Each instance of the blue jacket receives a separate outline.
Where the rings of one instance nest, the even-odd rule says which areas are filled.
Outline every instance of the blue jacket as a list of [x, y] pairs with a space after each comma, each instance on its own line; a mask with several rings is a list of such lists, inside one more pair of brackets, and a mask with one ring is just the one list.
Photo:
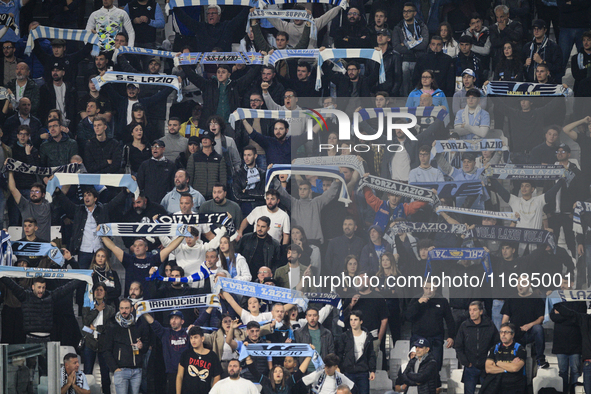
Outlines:
[[181, 354], [190, 347], [190, 342], [186, 327], [182, 327], [180, 331], [174, 331], [171, 327], [164, 328], [156, 319], [151, 325], [154, 332], [160, 339], [162, 344], [162, 348], [166, 369], [166, 373], [175, 373], [177, 372]]
[[266, 136], [262, 135], [256, 131], [253, 131], [249, 136], [254, 141], [260, 145], [265, 151], [267, 159], [267, 163], [272, 164], [291, 164], [292, 148], [294, 152], [302, 145], [306, 142], [307, 133], [304, 133], [297, 136], [287, 136], [282, 143], [273, 136]]
[[[436, 89], [432, 95], [433, 99], [433, 106], [445, 106], [449, 113], [449, 109], [445, 94], [441, 89]], [[418, 107], [420, 104], [420, 97], [423, 93], [423, 91], [419, 89], [414, 89], [409, 95], [407, 99], [406, 106], [409, 107]]]

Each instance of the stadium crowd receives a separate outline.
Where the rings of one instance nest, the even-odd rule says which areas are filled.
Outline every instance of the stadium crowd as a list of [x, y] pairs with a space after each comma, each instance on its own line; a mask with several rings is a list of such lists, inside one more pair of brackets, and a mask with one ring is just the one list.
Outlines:
[[[1, 0], [0, 161], [5, 164], [0, 182], [0, 218], [5, 228], [22, 226], [22, 238], [13, 242], [14, 267], [92, 270], [91, 302], [83, 280], [12, 276], [0, 268], [1, 343], [15, 345], [57, 341], [78, 350], [63, 357], [61, 393], [91, 393], [86, 377], [98, 362], [102, 393], [128, 393], [369, 394], [379, 366], [388, 371], [390, 351], [400, 339], [410, 339], [409, 359], [392, 378], [394, 393], [440, 394], [444, 349], [455, 348], [465, 393], [528, 393], [525, 368], [529, 343], [538, 368], [549, 369], [546, 342], [551, 342], [564, 392], [575, 393], [578, 378], [583, 374], [585, 393], [591, 394], [591, 334], [585, 301], [558, 302], [545, 312], [546, 297], [556, 290], [586, 289], [591, 283], [591, 202], [591, 115], [586, 97], [591, 96], [591, 3], [587, 0], [404, 1], [398, 0], [300, 2], [269, 6], [269, 10], [293, 9], [306, 19], [250, 18], [258, 4], [226, 1], [173, 3], [167, 16], [164, 5], [152, 0], [86, 2], [79, 0]], [[178, 64], [179, 53], [243, 51], [267, 55], [287, 49], [333, 49], [374, 49], [381, 52], [381, 64], [366, 57], [324, 63], [287, 56], [273, 64]], [[559, 274], [559, 282], [536, 286], [526, 279], [506, 289], [439, 288], [431, 279], [417, 286], [391, 287], [388, 278], [422, 276], [428, 274], [476, 275]], [[236, 109], [300, 111], [307, 107], [361, 114], [360, 133], [340, 141], [339, 125], [331, 119], [308, 136], [307, 119], [293, 115], [234, 118]], [[235, 226], [196, 222], [179, 236], [142, 234], [142, 225], [163, 218], [225, 213]], [[311, 301], [305, 305], [218, 289], [222, 278], [254, 283], [260, 292], [272, 286], [303, 292]], [[214, 294], [218, 293], [220, 308], [213, 306], [145, 312], [146, 301]], [[397, 129], [389, 141], [377, 116], [365, 115], [405, 107], [419, 119], [411, 130]], [[33, 36], [39, 26], [86, 30], [100, 37], [100, 52], [79, 40]], [[131, 175], [131, 185], [65, 184], [60, 173], [98, 174], [97, 183], [117, 175]], [[299, 356], [250, 355], [248, 350], [267, 343], [311, 345]], [[170, 77], [166, 83], [105, 83], [103, 77], [141, 75]], [[526, 229], [545, 236], [544, 241], [481, 236], [487, 227], [526, 235]], [[483, 264], [463, 253], [452, 262], [436, 260], [434, 251], [482, 250]], [[140, 237], [110, 236], [103, 230], [114, 223], [134, 224]], [[42, 253], [18, 253], [25, 245], [60, 249], [63, 262]], [[32, 393], [34, 374], [23, 373], [15, 384], [14, 393]], [[431, 199], [411, 198], [400, 185], [418, 186], [433, 194]], [[524, 176], [498, 176], [505, 163], [523, 171]], [[322, 276], [343, 278], [342, 286], [317, 285]], [[321, 165], [306, 168], [293, 160], [316, 157]], [[510, 95], [499, 93], [499, 86], [526, 87]], [[396, 181], [389, 186], [372, 188], [371, 179]], [[152, 50], [171, 51], [177, 59], [150, 55]], [[434, 231], [420, 231], [416, 223], [435, 223]], [[321, 299], [326, 293], [338, 294], [340, 304]], [[51, 226], [61, 226], [60, 239], [52, 239]], [[544, 330], [545, 316], [555, 322], [553, 331]], [[19, 366], [48, 370], [41, 357], [35, 365]], [[553, 94], [530, 93], [542, 84]], [[561, 176], [536, 175], [536, 169]], [[128, 46], [147, 51], [121, 51]], [[404, 149], [386, 149], [393, 142]], [[452, 140], [468, 141], [463, 148]]]

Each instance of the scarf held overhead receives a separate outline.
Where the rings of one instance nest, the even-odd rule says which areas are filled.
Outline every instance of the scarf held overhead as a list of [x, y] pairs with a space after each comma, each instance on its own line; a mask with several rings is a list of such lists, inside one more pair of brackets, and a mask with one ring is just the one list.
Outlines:
[[507, 241], [521, 243], [527, 243], [546, 244], [552, 247], [553, 250], [556, 250], [556, 243], [552, 232], [542, 230], [523, 228], [496, 226], [476, 226], [467, 232], [466, 238], [473, 238], [489, 240]]
[[34, 41], [39, 38], [56, 39], [60, 39], [74, 41], [79, 41], [93, 44], [92, 56], [97, 56], [99, 53], [99, 46], [101, 42], [100, 36], [87, 30], [65, 29], [43, 26], [39, 26], [30, 32], [27, 40], [27, 44], [24, 52], [27, 56], [31, 54], [34, 47]]
[[29, 174], [33, 174], [43, 176], [50, 176], [56, 173], [78, 173], [81, 169], [83, 165], [76, 163], [72, 163], [55, 167], [40, 167], [27, 164], [16, 160], [12, 158], [7, 158], [6, 164], [3, 168], [3, 172], [10, 171]]
[[222, 309], [216, 294], [200, 294], [198, 295], [192, 295], [160, 299], [144, 300], [134, 304], [137, 312], [135, 317], [139, 317], [144, 314], [163, 311], [169, 311], [179, 309], [207, 307], [212, 307]]
[[254, 19], [277, 18], [287, 20], [304, 20], [309, 22], [313, 25], [310, 33], [310, 37], [316, 41], [317, 35], [317, 30], [314, 18], [311, 13], [305, 10], [284, 10], [266, 9], [268, 10], [256, 9], [258, 10], [251, 11], [248, 17], [248, 21], [246, 26], [246, 33], [248, 33], [251, 25], [250, 20]]
[[258, 1], [242, 0], [170, 0], [167, 4], [166, 2], [165, 13], [168, 15], [171, 9], [178, 7], [206, 6], [211, 4], [224, 5], [235, 5], [249, 7], [255, 7], [259, 6]]
[[174, 57], [174, 65], [177, 66], [203, 64], [233, 64], [256, 65], [260, 65], [264, 64], [264, 56], [257, 52], [193, 52], [189, 53], [184, 53]]
[[165, 224], [174, 224], [172, 223], [193, 225], [194, 224], [210, 224], [227, 227], [226, 228], [231, 236], [236, 231], [234, 223], [231, 217], [226, 213], [203, 213], [201, 214], [192, 214], [188, 215], [180, 214], [176, 214], [168, 216], [159, 216], [155, 222]]
[[432, 158], [436, 153], [451, 152], [470, 152], [493, 151], [508, 151], [508, 147], [504, 145], [502, 140], [498, 139], [481, 139], [479, 140], [436, 140], [435, 147], [432, 148], [431, 153]]
[[363, 121], [378, 117], [380, 113], [407, 113], [412, 114], [418, 117], [432, 117], [443, 121], [448, 114], [447, 109], [443, 106], [429, 106], [425, 107], [404, 107], [382, 108], [362, 108], [358, 112]]
[[437, 205], [439, 201], [438, 197], [432, 190], [395, 181], [371, 175], [368, 176], [361, 179], [358, 190], [360, 190], [366, 186], [372, 189], [417, 200], [431, 203]]
[[175, 237], [179, 236], [188, 237], [192, 236], [189, 230], [189, 225], [181, 224], [169, 224], [147, 223], [110, 223], [106, 224], [100, 224], [99, 227], [98, 236], [110, 236], [133, 237], [164, 236]]
[[464, 181], [432, 182], [423, 182], [411, 183], [409, 184], [430, 190], [436, 188], [438, 197], [452, 197], [452, 198], [469, 196], [470, 195], [477, 195], [482, 193], [482, 185], [481, 181], [467, 180], [469, 181]]
[[591, 203], [587, 202], [577, 201], [573, 212], [573, 231], [579, 234], [583, 234], [584, 232], [583, 222], [588, 214], [591, 210]]
[[221, 290], [228, 293], [250, 297], [254, 297], [266, 300], [288, 304], [295, 304], [305, 310], [307, 309], [308, 301], [301, 292], [280, 287], [265, 285], [254, 282], [248, 282], [222, 277], [218, 277], [214, 290], [217, 294]]
[[492, 267], [490, 259], [490, 254], [482, 248], [437, 248], [429, 251], [426, 267], [425, 276], [431, 275], [431, 260], [480, 260], [486, 274], [487, 281], [489, 280], [489, 276], [492, 272]]
[[352, 169], [358, 172], [360, 176], [363, 176], [365, 172], [363, 165], [358, 156], [352, 155], [342, 155], [340, 156], [323, 156], [317, 157], [297, 158], [293, 163], [294, 165], [303, 166], [327, 166], [344, 167]]
[[549, 84], [525, 82], [516, 82], [492, 81], [487, 86], [487, 95], [510, 96], [572, 96], [572, 90], [561, 85], [555, 84]]
[[474, 216], [486, 217], [505, 220], [515, 221], [519, 221], [519, 220], [514, 212], [502, 212], [481, 210], [465, 208], [442, 206], [436, 207], [436, 213], [440, 215], [440, 212], [454, 212], [456, 213]]
[[64, 257], [59, 249], [50, 243], [39, 242], [13, 241], [12, 244], [12, 250], [14, 255], [19, 256], [45, 256], [49, 258], [60, 266], [64, 266]]
[[172, 52], [153, 49], [137, 47], [121, 46], [123, 47], [116, 48], [113, 54], [113, 63], [117, 65], [117, 56], [124, 54], [128, 54], [143, 55], [155, 57], [160, 57], [174, 59], [177, 53]]
[[239, 120], [248, 119], [276, 119], [299, 118], [305, 118], [313, 114], [308, 110], [267, 110], [243, 108], [238, 108], [229, 116], [229, 122], [235, 129], [235, 122]]
[[128, 73], [111, 71], [107, 71], [107, 72], [92, 79], [92, 81], [98, 91], [107, 83], [124, 83], [126, 84], [130, 83], [154, 85], [169, 87], [175, 89], [177, 92], [177, 101], [182, 102], [182, 86], [177, 77], [178, 76]]
[[74, 174], [58, 173], [51, 179], [49, 181], [47, 185], [47, 192], [52, 195], [56, 188], [60, 188], [65, 185], [98, 185], [118, 187], [124, 187], [134, 194], [137, 200], [140, 191], [136, 181], [132, 177], [130, 174]]
[[322, 86], [321, 77], [322, 72], [321, 71], [322, 65], [325, 60], [345, 58], [361, 58], [375, 61], [380, 64], [379, 71], [379, 83], [384, 83], [386, 79], [385, 71], [383, 63], [383, 55], [381, 50], [369, 49], [363, 49], [342, 48], [338, 49], [326, 49], [319, 52], [318, 59], [318, 68], [316, 84], [316, 90], [320, 90]]
[[521, 179], [526, 180], [530, 179], [541, 180], [557, 180], [567, 176], [567, 170], [561, 165], [533, 165], [511, 164], [506, 164], [504, 165], [491, 165], [486, 168], [483, 175], [487, 177], [492, 177], [496, 179]]
[[240, 362], [249, 356], [254, 357], [311, 357], [313, 365], [317, 369], [321, 368], [323, 364], [322, 360], [319, 355], [309, 344], [287, 343], [251, 343], [246, 346], [241, 346], [239, 357]]

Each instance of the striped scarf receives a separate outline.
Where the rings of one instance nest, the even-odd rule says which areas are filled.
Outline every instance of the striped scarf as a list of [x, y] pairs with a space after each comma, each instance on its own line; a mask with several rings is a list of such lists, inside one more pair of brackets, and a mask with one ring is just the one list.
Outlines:
[[27, 40], [27, 44], [24, 52], [27, 56], [31, 54], [34, 47], [34, 41], [40, 38], [59, 39], [84, 42], [93, 44], [92, 56], [97, 56], [99, 53], [99, 46], [101, 43], [100, 37], [95, 33], [85, 30], [69, 29], [65, 29], [43, 26], [39, 26], [30, 32]]
[[136, 311], [136, 318], [138, 318], [145, 313], [167, 311], [190, 308], [214, 307], [221, 309], [221, 307], [216, 294], [200, 294], [198, 295], [190, 295], [172, 298], [144, 300], [135, 304]]
[[13, 254], [10, 240], [11, 238], [9, 234], [2, 229], [0, 232], [0, 265], [5, 266], [12, 266], [12, 258]]
[[229, 122], [235, 129], [235, 122], [239, 120], [248, 119], [276, 119], [299, 118], [304, 118], [311, 115], [311, 111], [307, 110], [267, 110], [243, 108], [238, 108], [229, 116]]
[[260, 65], [264, 64], [264, 58], [259, 52], [193, 52], [189, 53], [184, 53], [174, 57], [174, 65], [177, 66], [203, 64], [233, 64], [256, 65]]
[[525, 82], [493, 81], [486, 86], [487, 91], [486, 92], [487, 95], [508, 96], [564, 96], [569, 97], [573, 95], [571, 88], [565, 88], [559, 84], [549, 84]]
[[179, 0], [170, 0], [166, 5], [165, 9], [165, 13], [168, 15], [171, 9], [178, 7], [206, 6], [211, 4], [224, 5], [235, 5], [249, 7], [258, 7], [258, 1], [244, 0]]
[[[284, 50], [276, 50], [270, 55], [264, 56], [264, 65], [271, 64], [273, 65], [280, 60], [291, 58], [306, 58], [317, 59], [319, 55], [319, 49], [286, 49]], [[343, 72], [346, 70], [342, 67]]]
[[100, 185], [118, 187], [124, 187], [134, 194], [137, 200], [140, 191], [136, 181], [132, 177], [130, 174], [72, 174], [58, 173], [47, 183], [47, 192], [52, 195], [56, 188], [60, 188], [64, 185]]
[[363, 178], [360, 183], [358, 189], [359, 190], [366, 186], [372, 189], [421, 201], [429, 202], [429, 203], [437, 205], [439, 202], [437, 195], [431, 190], [420, 187], [407, 184], [371, 175]]
[[300, 158], [296, 159], [293, 163], [294, 165], [303, 166], [327, 166], [344, 167], [352, 169], [357, 171], [361, 177], [365, 172], [362, 164], [357, 156], [351, 155], [345, 155], [343, 156], [324, 156], [316, 157]]
[[140, 55], [153, 56], [174, 59], [176, 54], [172, 52], [145, 48], [121, 46], [123, 47], [116, 48], [113, 54], [113, 63], [117, 65], [117, 57], [122, 54], [133, 54]]
[[195, 273], [190, 276], [181, 278], [163, 277], [157, 271], [150, 277], [145, 279], [149, 281], [155, 280], [167, 282], [186, 283], [192, 283], [201, 281], [213, 275], [212, 271], [207, 267], [205, 263], [202, 263], [199, 270]]
[[123, 83], [127, 84], [130, 83], [154, 85], [166, 86], [175, 89], [177, 92], [177, 101], [182, 102], [182, 86], [177, 77], [178, 76], [128, 73], [120, 72], [108, 71], [100, 77], [100, 75], [92, 79], [92, 81], [95, 85], [96, 89], [99, 90], [107, 83]]
[[80, 164], [76, 163], [72, 163], [65, 165], [54, 167], [40, 167], [27, 164], [16, 160], [12, 158], [6, 160], [6, 165], [3, 167], [2, 172], [10, 171], [28, 174], [33, 174], [43, 176], [50, 176], [56, 173], [77, 173], [84, 167]]
[[510, 164], [503, 165], [489, 165], [482, 174], [486, 177], [492, 177], [496, 179], [523, 179], [550, 180], [558, 180], [567, 176], [568, 170], [561, 165], [532, 165]]
[[579, 234], [583, 234], [583, 221], [582, 223], [583, 216], [591, 212], [591, 203], [587, 202], [577, 201], [573, 213], [573, 231]]
[[250, 20], [254, 19], [277, 18], [287, 20], [304, 20], [309, 21], [312, 25], [310, 33], [310, 37], [315, 40], [317, 39], [317, 29], [315, 21], [313, 16], [305, 10], [263, 10], [262, 9], [251, 11], [248, 17], [248, 21], [246, 27], [246, 33], [248, 33], [251, 25]]
[[348, 8], [347, 0], [261, 0], [266, 4], [272, 5], [279, 4], [305, 3], [315, 3], [328, 4], [334, 6], [340, 6], [344, 9]]
[[501, 212], [481, 210], [465, 208], [442, 206], [436, 208], [436, 213], [438, 214], [441, 212], [453, 212], [467, 215], [485, 217], [499, 219], [514, 221], [519, 221], [519, 220], [514, 212]]
[[188, 231], [189, 225], [181, 224], [169, 224], [147, 223], [106, 223], [104, 224], [100, 224], [97, 236], [107, 236], [136, 237], [160, 236], [177, 237], [181, 236], [190, 237], [193, 235]]
[[318, 61], [318, 68], [316, 84], [316, 90], [318, 90], [322, 87], [321, 78], [321, 68], [324, 61], [329, 59], [352, 58], [362, 58], [372, 60], [377, 62], [380, 64], [379, 75], [379, 82], [383, 84], [386, 80], [385, 70], [383, 63], [383, 56], [381, 50], [369, 49], [350, 49], [341, 48], [339, 49], [326, 49], [319, 52]]
[[413, 114], [418, 117], [433, 117], [443, 121], [448, 114], [447, 109], [443, 106], [429, 106], [427, 107], [407, 107], [385, 108], [364, 108], [359, 111], [358, 112], [363, 121], [378, 117], [380, 113], [384, 113], [384, 114], [392, 112], [397, 113], [408, 113]]
[[4, 87], [0, 87], [0, 100], [10, 100], [10, 102], [13, 106], [15, 109], [18, 105], [15, 95], [13, 93], [9, 93], [8, 91], [9, 90]]

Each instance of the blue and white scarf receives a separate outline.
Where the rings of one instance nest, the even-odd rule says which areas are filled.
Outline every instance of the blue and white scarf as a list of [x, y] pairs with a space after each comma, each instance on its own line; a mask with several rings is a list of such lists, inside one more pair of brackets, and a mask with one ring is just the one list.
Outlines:
[[188, 215], [182, 214], [174, 214], [170, 216], [165, 215], [157, 217], [156, 223], [170, 224], [174, 223], [183, 224], [207, 224], [227, 227], [226, 228], [230, 236], [233, 235], [236, 230], [235, 225], [231, 217], [226, 213], [203, 213], [199, 214], [192, 214]]
[[430, 182], [424, 182], [411, 183], [409, 184], [430, 190], [436, 188], [438, 197], [450, 197], [454, 198], [459, 197], [466, 197], [466, 196], [482, 194], [482, 185], [481, 181], [466, 180], [466, 181]]
[[261, 65], [265, 63], [263, 55], [257, 52], [192, 52], [190, 53], [183, 53], [173, 58], [175, 67], [176, 66], [203, 64], [233, 64], [256, 65]]
[[205, 263], [202, 263], [199, 270], [195, 273], [188, 277], [178, 278], [166, 277], [162, 277], [157, 271], [152, 274], [153, 275], [145, 279], [148, 281], [156, 280], [165, 282], [188, 283], [193, 283], [201, 281], [207, 278], [213, 274], [211, 270], [207, 267]]
[[364, 175], [365, 171], [362, 163], [357, 156], [353, 155], [342, 155], [340, 156], [324, 156], [316, 157], [298, 158], [293, 161], [293, 164], [299, 166], [325, 166], [344, 167], [349, 168], [358, 172], [360, 176]]
[[137, 200], [140, 191], [137, 183], [130, 174], [82, 174], [56, 173], [52, 179], [47, 183], [47, 192], [52, 195], [56, 188], [60, 188], [65, 185], [100, 185], [118, 187], [124, 187], [134, 194]]
[[585, 301], [588, 305], [588, 301], [591, 300], [591, 291], [587, 290], [555, 290], [546, 298], [545, 309], [545, 314], [543, 323], [550, 322], [550, 314], [555, 304], [563, 302]]
[[12, 158], [8, 158], [5, 165], [2, 169], [2, 172], [10, 171], [29, 174], [33, 174], [43, 176], [50, 176], [56, 173], [76, 173], [80, 172], [84, 165], [77, 163], [71, 163], [55, 167], [40, 167], [27, 164], [16, 160]]
[[248, 20], [246, 27], [246, 33], [248, 33], [251, 25], [251, 19], [255, 19], [276, 18], [286, 20], [304, 20], [310, 22], [311, 26], [310, 37], [315, 40], [317, 39], [317, 29], [315, 21], [313, 16], [305, 10], [284, 10], [266, 9], [268, 10], [257, 9], [249, 13]]
[[311, 357], [315, 368], [318, 369], [323, 366], [322, 360], [316, 351], [309, 344], [287, 343], [251, 343], [246, 346], [241, 346], [239, 357], [240, 362], [249, 356], [254, 357], [305, 357]]
[[56, 263], [62, 268], [64, 264], [64, 257], [59, 249], [50, 243], [41, 242], [13, 241], [12, 244], [12, 251], [14, 255], [19, 256], [46, 256]]
[[92, 81], [95, 85], [96, 89], [99, 90], [107, 83], [126, 83], [124, 84], [132, 83], [163, 86], [172, 88], [177, 91], [177, 101], [182, 102], [182, 86], [177, 76], [165, 75], [142, 74], [108, 71], [107, 72], [92, 79]]
[[417, 200], [431, 203], [435, 205], [439, 204], [439, 200], [436, 194], [431, 190], [420, 187], [375, 176], [370, 175], [361, 179], [358, 190], [362, 190], [366, 186], [372, 189]]
[[249, 7], [259, 7], [258, 1], [242, 0], [170, 0], [166, 5], [165, 9], [165, 13], [168, 15], [171, 9], [178, 7], [206, 6], [211, 4], [224, 5], [235, 5]]
[[519, 221], [519, 220], [514, 212], [502, 212], [481, 210], [465, 208], [442, 206], [436, 207], [436, 213], [440, 215], [440, 212], [451, 212], [473, 216], [486, 217], [505, 220], [515, 221]]
[[148, 223], [107, 223], [99, 225], [99, 230], [97, 233], [98, 236], [104, 236], [139, 237], [147, 237], [158, 236], [177, 237], [181, 236], [186, 237], [191, 237], [192, 235], [189, 231], [189, 225], [181, 224], [170, 224]]
[[39, 26], [30, 32], [27, 40], [27, 44], [24, 52], [27, 56], [31, 54], [34, 47], [34, 41], [39, 38], [58, 39], [74, 41], [79, 41], [93, 44], [92, 56], [97, 56], [99, 53], [99, 46], [101, 43], [100, 37], [95, 33], [85, 30], [69, 29], [65, 29], [43, 26]]
[[437, 140], [435, 145], [431, 151], [431, 155], [433, 158], [435, 154], [446, 152], [471, 152], [494, 151], [509, 151], [508, 146], [504, 145], [502, 140], [498, 139], [480, 139], [478, 140]]
[[13, 107], [13, 108], [17, 108], [18, 104], [16, 100], [16, 98], [14, 94], [9, 92], [5, 87], [0, 87], [0, 100], [9, 100]]
[[589, 202], [577, 201], [573, 213], [573, 231], [579, 234], [584, 234], [583, 227], [583, 221], [582, 223], [583, 216], [588, 214], [591, 210], [591, 203]]
[[308, 117], [312, 112], [308, 110], [267, 110], [243, 108], [238, 108], [229, 116], [229, 122], [234, 129], [235, 127], [235, 122], [239, 120], [248, 119], [277, 119], [300, 118]]
[[396, 222], [393, 226], [388, 229], [387, 232], [395, 236], [396, 235], [404, 233], [444, 233], [460, 235], [467, 233], [468, 227], [464, 224], [433, 223], [419, 222]]
[[316, 85], [316, 90], [320, 90], [322, 86], [321, 79], [321, 71], [322, 65], [325, 60], [347, 58], [361, 58], [375, 61], [380, 64], [379, 73], [379, 83], [384, 83], [386, 79], [385, 71], [383, 63], [383, 56], [381, 50], [369, 49], [363, 49], [341, 48], [339, 49], [326, 49], [319, 52], [318, 59], [318, 65]]
[[403, 22], [403, 27], [402, 31], [404, 36], [404, 43], [407, 48], [411, 49], [420, 44], [423, 40], [421, 33], [421, 28], [418, 21], [415, 18], [413, 25], [413, 32], [411, 32], [406, 21]]
[[404, 107], [382, 108], [362, 108], [358, 112], [363, 121], [378, 117], [380, 113], [407, 113], [412, 114], [418, 117], [432, 117], [443, 121], [448, 114], [447, 109], [443, 106], [429, 106], [425, 107]]
[[248, 282], [222, 277], [218, 277], [214, 289], [216, 295], [221, 290], [228, 293], [257, 298], [287, 304], [294, 304], [305, 310], [307, 309], [308, 301], [300, 291], [292, 290], [285, 288], [260, 284], [255, 282]]
[[9, 234], [3, 230], [0, 230], [0, 265], [8, 266], [12, 266], [12, 258], [13, 254], [10, 240], [11, 238]]
[[117, 57], [122, 54], [129, 54], [144, 55], [148, 56], [174, 59], [177, 53], [172, 52], [153, 49], [136, 47], [121, 46], [123, 47], [116, 48], [113, 54], [113, 63], [117, 65]]
[[351, 202], [344, 178], [338, 167], [322, 166], [323, 167], [288, 165], [274, 165], [269, 169], [267, 170], [266, 177], [266, 191], [269, 190], [271, 183], [276, 175], [315, 175], [321, 178], [323, 177], [334, 178], [341, 181], [341, 189], [338, 200], [348, 206]]
[[[300, 58], [317, 59], [319, 55], [319, 49], [286, 49], [284, 50], [276, 50], [270, 55], [264, 56], [264, 65], [270, 64], [274, 65], [279, 61], [285, 59]], [[342, 67], [341, 68], [343, 72], [347, 71]]]
[[548, 244], [556, 252], [556, 243], [553, 233], [545, 230], [512, 227], [494, 226], [476, 226], [466, 232], [466, 238], [473, 238], [491, 240], [506, 241], [520, 243]]
[[533, 165], [511, 164], [507, 164], [503, 165], [491, 165], [487, 167], [483, 173], [483, 176], [488, 177], [492, 177], [496, 179], [516, 179], [553, 180], [558, 180], [567, 176], [568, 170], [561, 165]]
[[334, 6], [341, 6], [345, 10], [348, 6], [347, 0], [261, 0], [266, 4], [272, 5], [281, 4], [306, 3], [315, 3], [328, 4]]
[[527, 82], [494, 81], [493, 81], [486, 86], [487, 95], [508, 96], [537, 96], [541, 97], [556, 96], [564, 96], [569, 97], [573, 95], [571, 88], [565, 88], [559, 84], [547, 84]]
[[161, 299], [155, 299], [139, 301], [134, 306], [136, 310], [136, 319], [145, 313], [149, 313], [191, 308], [212, 307], [222, 309], [216, 294], [200, 294], [198, 295], [191, 295]]
[[482, 248], [437, 248], [429, 251], [426, 266], [425, 276], [430, 276], [432, 270], [431, 265], [431, 261], [446, 260], [480, 260], [486, 274], [486, 280], [489, 281], [489, 276], [492, 272], [492, 267], [490, 259], [490, 254]]

